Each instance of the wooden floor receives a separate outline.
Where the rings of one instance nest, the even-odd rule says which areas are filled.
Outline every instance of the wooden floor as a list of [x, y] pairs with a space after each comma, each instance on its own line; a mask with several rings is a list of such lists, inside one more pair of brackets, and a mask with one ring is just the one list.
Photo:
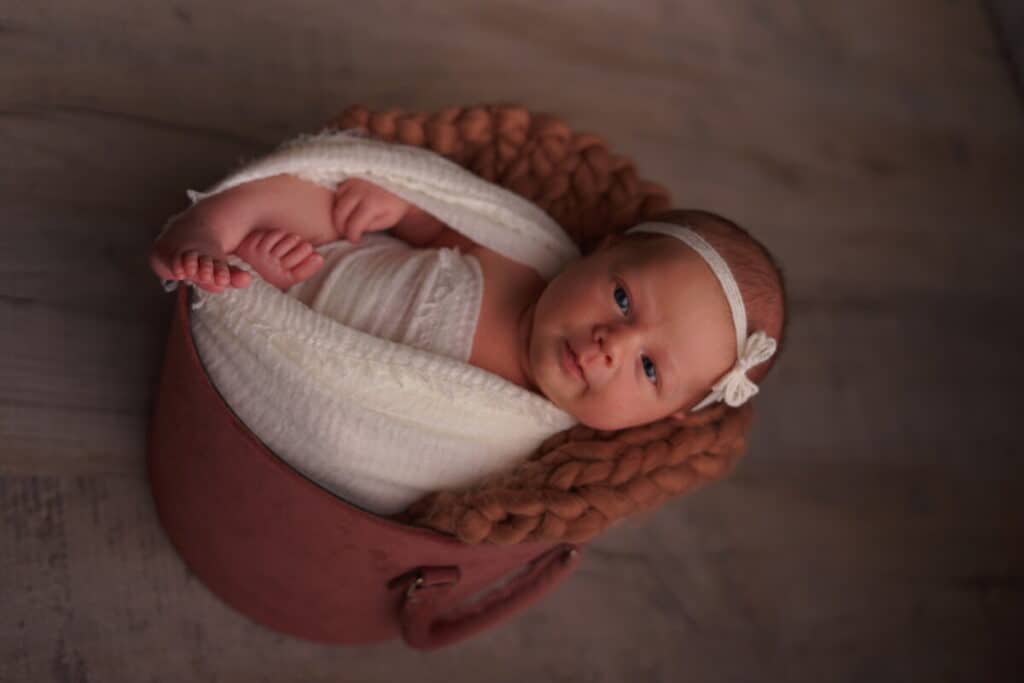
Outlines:
[[[1024, 103], [983, 3], [928, 0], [545, 2], [256, 0], [246, 3], [141, 0], [6, 3], [0, 18], [0, 535], [0, 681], [591, 681], [1001, 681], [1023, 662], [1014, 624], [1024, 612], [1024, 453], [1016, 426], [1024, 381], [1021, 266], [1024, 261]], [[673, 189], [679, 205], [719, 210], [753, 229], [782, 257], [791, 287], [793, 321], [788, 352], [764, 390], [750, 455], [733, 478], [599, 538], [576, 576], [528, 614], [471, 642], [428, 656], [390, 644], [355, 649], [314, 645], [271, 633], [226, 608], [189, 574], [157, 524], [144, 476], [144, 434], [171, 303], [144, 267], [145, 249], [165, 217], [183, 206], [185, 188], [206, 186], [239, 160], [319, 123], [354, 101], [378, 107], [433, 108], [453, 103], [520, 102], [597, 132]]]

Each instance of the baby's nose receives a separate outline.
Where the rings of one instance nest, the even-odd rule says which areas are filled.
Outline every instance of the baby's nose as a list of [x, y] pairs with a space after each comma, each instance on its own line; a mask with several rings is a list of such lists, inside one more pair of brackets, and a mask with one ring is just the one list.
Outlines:
[[611, 327], [598, 326], [594, 331], [592, 344], [587, 347], [588, 355], [588, 360], [603, 360], [602, 365], [611, 368], [616, 366], [622, 359], [624, 355], [628, 355], [633, 336], [629, 330], [623, 326]]
[[594, 365], [605, 366], [611, 365], [612, 359], [605, 351], [600, 340], [595, 339], [590, 343], [578, 349], [577, 354], [579, 363], [585, 367], [590, 367]]

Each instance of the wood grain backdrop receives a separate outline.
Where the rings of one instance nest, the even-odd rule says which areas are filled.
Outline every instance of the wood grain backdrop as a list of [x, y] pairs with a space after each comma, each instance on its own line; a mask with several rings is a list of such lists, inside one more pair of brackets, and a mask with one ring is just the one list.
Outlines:
[[[1022, 613], [1024, 492], [1017, 420], [1024, 369], [1020, 293], [1024, 204], [1024, 106], [982, 3], [965, 1], [569, 0], [560, 3], [384, 0], [375, 3], [163, 0], [45, 0], [0, 8], [0, 681], [684, 681], [1003, 681], [1021, 660], [1012, 625]], [[170, 304], [144, 266], [146, 248], [165, 217], [183, 206], [185, 188], [206, 186], [232, 165], [297, 131], [310, 130], [353, 101], [379, 107], [433, 108], [453, 103], [519, 102], [602, 134], [673, 190], [680, 205], [715, 209], [747, 225], [772, 245], [786, 267], [792, 293], [792, 336], [787, 355], [764, 390], [750, 456], [732, 479], [602, 536], [575, 578], [518, 620], [467, 644], [428, 657], [391, 644], [360, 648], [321, 647], [268, 632], [229, 610], [192, 578], [161, 533], [144, 480], [144, 435]]]

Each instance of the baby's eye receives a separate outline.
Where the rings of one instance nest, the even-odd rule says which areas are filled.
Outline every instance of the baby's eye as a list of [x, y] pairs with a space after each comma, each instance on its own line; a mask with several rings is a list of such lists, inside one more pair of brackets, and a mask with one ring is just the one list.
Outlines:
[[613, 296], [617, 305], [624, 314], [629, 314], [630, 302], [629, 296], [625, 289], [620, 286], [616, 286], [613, 291]]
[[652, 383], [657, 383], [657, 376], [655, 364], [646, 356], [641, 356], [643, 367], [645, 374]]

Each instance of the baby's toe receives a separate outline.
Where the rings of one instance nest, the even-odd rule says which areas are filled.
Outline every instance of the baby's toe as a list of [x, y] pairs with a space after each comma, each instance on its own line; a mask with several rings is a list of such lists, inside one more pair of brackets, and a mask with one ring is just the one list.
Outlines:
[[275, 229], [266, 231], [261, 237], [259, 241], [259, 249], [264, 252], [271, 254], [272, 250], [289, 234], [283, 231]]
[[230, 268], [229, 285], [236, 288], [243, 288], [248, 287], [251, 283], [253, 277], [247, 272], [233, 266]]
[[323, 265], [324, 261], [323, 257], [317, 252], [312, 252], [306, 258], [290, 270], [295, 282], [300, 282], [312, 276]]
[[215, 284], [219, 286], [227, 286], [230, 282], [230, 272], [227, 264], [222, 261], [215, 261], [213, 267], [213, 279]]
[[297, 235], [291, 234], [287, 234], [269, 251], [275, 258], [282, 259], [285, 255], [299, 244], [302, 240]]
[[303, 261], [313, 252], [313, 246], [307, 241], [301, 241], [286, 253], [282, 255], [280, 260], [282, 267], [289, 269], [293, 268]]
[[196, 275], [196, 280], [206, 284], [214, 285], [214, 263], [211, 257], [204, 255], [199, 257], [198, 262], [198, 269]]
[[182, 272], [183, 277], [188, 278], [195, 278], [199, 269], [199, 256], [197, 252], [193, 251], [187, 251], [181, 256]]

